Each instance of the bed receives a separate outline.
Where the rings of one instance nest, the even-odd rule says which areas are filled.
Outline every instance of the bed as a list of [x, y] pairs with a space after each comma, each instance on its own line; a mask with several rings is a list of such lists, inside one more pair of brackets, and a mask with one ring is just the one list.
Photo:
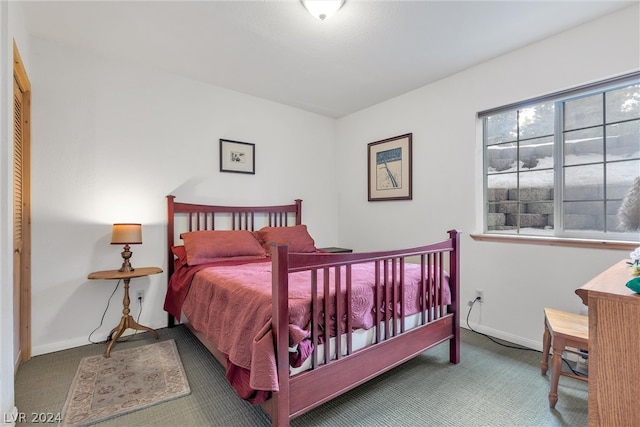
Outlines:
[[227, 378], [240, 397], [260, 405], [270, 415], [273, 426], [287, 426], [292, 419], [342, 394], [435, 346], [448, 343], [450, 363], [460, 362], [459, 253], [459, 231], [450, 229], [446, 240], [419, 247], [381, 252], [326, 253], [316, 247], [302, 219], [302, 201], [276, 206], [222, 206], [177, 202], [171, 194], [167, 199], [167, 266], [169, 281], [165, 303], [169, 328], [182, 321], [226, 368]]

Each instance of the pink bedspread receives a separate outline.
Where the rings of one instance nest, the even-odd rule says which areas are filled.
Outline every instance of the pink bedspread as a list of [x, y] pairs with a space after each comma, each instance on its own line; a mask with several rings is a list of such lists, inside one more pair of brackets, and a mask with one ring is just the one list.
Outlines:
[[[170, 301], [169, 295], [186, 295], [182, 309], [194, 327], [203, 332], [218, 345], [218, 349], [227, 355], [231, 363], [250, 372], [249, 385], [254, 390], [277, 391], [278, 387], [273, 340], [271, 332], [271, 261], [238, 265], [223, 265], [202, 268], [197, 274], [191, 273], [193, 280], [187, 284], [182, 283], [180, 289], [168, 292], [167, 300], [174, 310], [180, 308], [175, 300]], [[375, 317], [374, 291], [375, 287], [373, 263], [352, 265], [352, 319], [354, 328], [370, 328], [374, 325]], [[289, 281], [290, 345], [295, 345], [308, 337], [310, 318], [309, 302], [310, 296], [310, 272], [291, 273]], [[407, 315], [415, 313], [419, 310], [420, 265], [405, 264], [405, 309]], [[450, 304], [450, 293], [448, 285], [448, 277], [445, 272], [445, 281], [442, 291], [443, 304]], [[328, 317], [332, 322], [329, 326], [335, 335], [335, 318], [329, 313]], [[318, 281], [322, 284], [322, 271], [318, 271]]]

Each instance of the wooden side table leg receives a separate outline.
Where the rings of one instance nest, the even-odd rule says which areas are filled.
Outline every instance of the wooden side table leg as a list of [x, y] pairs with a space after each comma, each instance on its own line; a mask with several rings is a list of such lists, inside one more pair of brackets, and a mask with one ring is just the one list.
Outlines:
[[[120, 327], [120, 325], [112, 329], [109, 334], [106, 343], [107, 341], [107, 343], [111, 341], [114, 334]], [[122, 323], [122, 322], [123, 321], [119, 322]]]
[[160, 339], [159, 338], [158, 332], [153, 329], [139, 324], [130, 316], [128, 322], [128, 327], [133, 329], [147, 331], [151, 333], [155, 336], [156, 339]]
[[116, 330], [115, 335], [113, 335], [113, 330], [111, 333], [113, 336], [107, 347], [105, 358], [110, 358], [110, 351], [122, 334], [128, 327], [129, 321], [130, 316], [129, 315], [130, 310], [129, 307], [130, 302], [129, 293], [129, 288], [130, 278], [123, 279], [124, 285], [123, 309], [122, 313], [123, 313], [120, 323]]
[[105, 358], [109, 358], [110, 356], [110, 352], [112, 348], [125, 330], [126, 330], [126, 321], [127, 317], [123, 316], [117, 329], [116, 330], [115, 335], [113, 335], [111, 340], [108, 345], [105, 354]]

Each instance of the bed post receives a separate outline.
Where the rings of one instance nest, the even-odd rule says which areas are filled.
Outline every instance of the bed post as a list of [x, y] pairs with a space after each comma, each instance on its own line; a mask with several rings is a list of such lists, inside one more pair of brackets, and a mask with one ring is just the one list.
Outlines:
[[[167, 268], [168, 272], [167, 277], [167, 281], [170, 279], [174, 272], [174, 266], [172, 248], [174, 245], [174, 202], [175, 196], [171, 195], [167, 195], [167, 216], [168, 214], [167, 223]], [[168, 314], [168, 327], [175, 327], [175, 318], [170, 314]], [[168, 288], [168, 282], [167, 284], [167, 290]]]
[[271, 415], [273, 426], [284, 427], [289, 425], [289, 355], [288, 351], [289, 343], [289, 322], [288, 299], [288, 244], [271, 243], [272, 263], [272, 291], [273, 299], [278, 304], [272, 304], [272, 329], [274, 336], [274, 344], [276, 352], [276, 361], [279, 391], [273, 394], [273, 402]]
[[451, 297], [451, 305], [450, 309], [453, 313], [454, 329], [454, 336], [450, 341], [450, 362], [457, 365], [460, 361], [460, 297], [459, 292], [460, 288], [459, 279], [460, 254], [459, 251], [460, 247], [459, 243], [460, 233], [457, 229], [448, 231], [453, 248], [450, 257], [450, 264], [449, 268], [450, 280]]
[[302, 211], [302, 199], [295, 199], [296, 211], [296, 225], [298, 225], [302, 224], [302, 217], [301, 219]]

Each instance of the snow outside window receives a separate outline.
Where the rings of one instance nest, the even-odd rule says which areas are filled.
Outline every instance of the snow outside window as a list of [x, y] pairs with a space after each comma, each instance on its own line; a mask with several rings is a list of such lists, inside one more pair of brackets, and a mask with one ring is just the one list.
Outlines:
[[637, 74], [565, 92], [478, 114], [483, 121], [485, 233], [494, 233], [632, 241], [640, 241], [640, 81]]

